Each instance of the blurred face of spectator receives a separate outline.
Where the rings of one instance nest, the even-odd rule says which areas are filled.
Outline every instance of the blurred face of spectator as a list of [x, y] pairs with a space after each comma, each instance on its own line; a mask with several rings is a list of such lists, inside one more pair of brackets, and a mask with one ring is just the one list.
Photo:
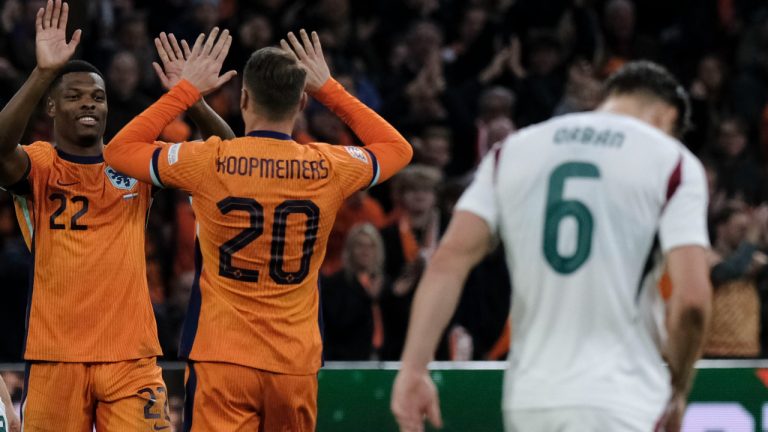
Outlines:
[[611, 0], [606, 4], [605, 11], [605, 25], [608, 32], [619, 40], [624, 41], [630, 39], [634, 33], [635, 17], [634, 4], [628, 0]]
[[146, 22], [144, 19], [132, 18], [122, 26], [119, 38], [121, 45], [127, 49], [133, 51], [137, 51], [146, 48], [149, 40]]
[[341, 141], [341, 136], [344, 132], [345, 125], [340, 119], [326, 110], [319, 110], [312, 115], [309, 119], [310, 129], [311, 133], [317, 137], [317, 138], [328, 142], [337, 143]]
[[190, 271], [180, 274], [174, 281], [172, 285], [172, 292], [169, 301], [171, 304], [183, 310], [186, 310], [189, 300], [191, 294], [192, 286], [194, 282], [194, 272]]
[[440, 49], [442, 42], [442, 34], [437, 26], [429, 22], [421, 22], [411, 30], [407, 39], [407, 46], [410, 59], [419, 64], [423, 63], [432, 56], [436, 52]]
[[481, 120], [486, 121], [486, 122], [499, 117], [511, 117], [513, 104], [514, 104], [514, 95], [507, 89], [500, 87], [495, 87], [485, 92], [481, 97], [479, 103], [479, 112]]
[[139, 70], [138, 63], [135, 56], [129, 52], [121, 52], [115, 55], [108, 70], [108, 78], [111, 91], [115, 92], [121, 99], [127, 99], [133, 95], [139, 82]]
[[553, 72], [560, 63], [561, 58], [560, 51], [557, 47], [548, 45], [541, 45], [532, 51], [530, 57], [530, 68], [532, 73], [536, 75], [547, 75]]
[[745, 132], [736, 120], [727, 120], [722, 122], [719, 128], [717, 141], [718, 147], [726, 156], [731, 158], [740, 156], [745, 149], [747, 144], [747, 138]]
[[412, 185], [403, 189], [401, 200], [402, 208], [408, 213], [414, 215], [421, 215], [427, 213], [435, 207], [436, 203], [436, 193], [432, 187], [417, 185]]
[[723, 66], [719, 59], [713, 56], [707, 56], [701, 60], [698, 69], [698, 77], [709, 91], [719, 90], [723, 81]]
[[193, 11], [193, 16], [194, 20], [201, 28], [205, 32], [209, 31], [219, 22], [219, 16], [218, 1], [212, 0], [198, 0], [195, 5]]
[[485, 10], [481, 8], [470, 8], [465, 14], [460, 29], [460, 37], [462, 40], [467, 42], [475, 40], [480, 34], [485, 26], [487, 19], [487, 14]]
[[354, 269], [363, 271], [374, 272], [380, 259], [377, 248], [376, 242], [368, 235], [364, 233], [360, 233], [350, 240], [350, 264]]
[[239, 29], [239, 35], [240, 43], [245, 47], [252, 50], [256, 50], [270, 45], [273, 35], [273, 29], [271, 24], [264, 16], [258, 15], [252, 17], [243, 23]]
[[451, 144], [449, 138], [443, 135], [429, 135], [423, 138], [423, 153], [422, 158], [425, 164], [435, 167], [441, 170], [447, 166], [451, 159]]
[[732, 250], [735, 250], [739, 245], [745, 239], [750, 226], [750, 218], [746, 211], [741, 210], [732, 214], [730, 218], [718, 226], [717, 231], [718, 239], [723, 242], [726, 246]]

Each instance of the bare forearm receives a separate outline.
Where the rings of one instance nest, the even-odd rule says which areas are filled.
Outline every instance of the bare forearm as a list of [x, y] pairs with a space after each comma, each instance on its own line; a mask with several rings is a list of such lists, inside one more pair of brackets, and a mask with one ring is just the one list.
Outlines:
[[458, 257], [452, 257], [449, 252], [438, 251], [428, 266], [416, 293], [412, 308], [408, 333], [402, 359], [404, 366], [413, 367], [419, 369], [425, 367], [432, 358], [440, 338], [455, 310], [470, 267]]
[[694, 365], [700, 356], [709, 317], [709, 306], [701, 308], [694, 307], [678, 308], [671, 310], [668, 320], [668, 344], [665, 351], [672, 377], [672, 386], [675, 391], [682, 394], [688, 394], [694, 375]]
[[235, 134], [227, 123], [201, 98], [198, 102], [191, 106], [187, 111], [190, 117], [199, 128], [203, 140], [213, 136], [217, 136], [225, 140], [235, 139]]
[[11, 397], [9, 392], [1, 376], [0, 378], [0, 401], [2, 401], [6, 408], [6, 410], [14, 410], [13, 405]]
[[45, 71], [35, 68], [27, 80], [0, 112], [0, 157], [12, 153], [16, 148], [22, 136], [28, 122], [41, 98], [44, 96], [55, 77], [55, 71]]

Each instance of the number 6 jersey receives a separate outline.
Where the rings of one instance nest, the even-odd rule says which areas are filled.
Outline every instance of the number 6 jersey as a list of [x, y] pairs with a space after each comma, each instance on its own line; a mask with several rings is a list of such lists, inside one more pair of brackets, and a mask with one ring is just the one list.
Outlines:
[[663, 300], [657, 287], [659, 254], [684, 245], [708, 246], [706, 218], [707, 196], [705, 177], [701, 164], [682, 144], [647, 124], [626, 116], [600, 112], [566, 115], [520, 131], [490, 152], [479, 168], [476, 178], [456, 207], [482, 217], [503, 242], [513, 280], [512, 319], [513, 335], [509, 368], [505, 383], [505, 409], [521, 409], [589, 406], [642, 415], [659, 416], [670, 394], [669, 377], [660, 353], [664, 338]]
[[34, 261], [27, 314], [27, 328], [24, 359], [59, 362], [113, 362], [161, 355], [147, 284], [144, 244], [144, 231], [151, 200], [151, 187], [118, 172], [106, 164], [101, 156], [76, 156], [65, 153], [46, 142], [36, 142], [23, 148], [29, 157], [29, 172], [21, 181], [7, 188], [14, 196], [17, 218]]

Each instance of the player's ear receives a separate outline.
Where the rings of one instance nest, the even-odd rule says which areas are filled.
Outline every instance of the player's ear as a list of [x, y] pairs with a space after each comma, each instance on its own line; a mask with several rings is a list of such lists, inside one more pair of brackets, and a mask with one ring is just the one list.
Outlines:
[[303, 92], [300, 99], [299, 104], [299, 112], [304, 111], [308, 103], [308, 94], [305, 92]]
[[46, 100], [46, 114], [51, 118], [55, 117], [55, 103], [52, 97], [48, 96]]
[[249, 96], [245, 87], [244, 86], [241, 90], [240, 107], [242, 111], [246, 111], [248, 107], [249, 100]]

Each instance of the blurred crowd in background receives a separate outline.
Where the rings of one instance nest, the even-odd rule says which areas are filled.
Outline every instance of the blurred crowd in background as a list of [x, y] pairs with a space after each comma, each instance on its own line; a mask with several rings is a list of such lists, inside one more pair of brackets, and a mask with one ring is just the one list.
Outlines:
[[[453, 205], [472, 178], [473, 169], [493, 144], [519, 129], [557, 115], [593, 109], [600, 101], [601, 81], [629, 60], [644, 58], [658, 61], [675, 73], [691, 94], [694, 127], [682, 140], [705, 164], [709, 177], [712, 281], [716, 289], [712, 332], [705, 351], [709, 357], [768, 357], [768, 190], [765, 179], [768, 160], [768, 4], [757, 0], [431, 0], [70, 0], [70, 26], [84, 30], [77, 56], [93, 63], [105, 73], [109, 107], [106, 140], [160, 95], [161, 88], [150, 63], [158, 58], [152, 41], [162, 30], [189, 41], [216, 26], [230, 29], [235, 39], [224, 69], [240, 70], [252, 51], [277, 43], [288, 31], [304, 28], [318, 31], [333, 74], [350, 91], [396, 126], [415, 148], [414, 163], [390, 182], [349, 198], [339, 213], [322, 270], [321, 294], [325, 328], [325, 360], [397, 360], [402, 348], [414, 288], [449, 221]], [[186, 196], [177, 190], [158, 192], [147, 226], [147, 275], [165, 359], [174, 360], [194, 273], [194, 216]], [[471, 360], [502, 359], [509, 348], [510, 334], [507, 318], [511, 288], [502, 250], [495, 251], [470, 276], [458, 310], [439, 349], [437, 359]], [[30, 258], [17, 226], [11, 195], [1, 193], [0, 208], [0, 361], [21, 361]], [[43, 0], [5, 0], [0, 11], [0, 104], [6, 104], [34, 67], [34, 17]], [[358, 140], [340, 120], [315, 102], [306, 109], [293, 134], [296, 141], [356, 145]], [[239, 135], [245, 133], [238, 109], [241, 84], [237, 78], [206, 99]], [[163, 131], [162, 140], [174, 142], [200, 138], [193, 123], [182, 117]], [[23, 143], [51, 139], [51, 121], [39, 110], [28, 126]]]

